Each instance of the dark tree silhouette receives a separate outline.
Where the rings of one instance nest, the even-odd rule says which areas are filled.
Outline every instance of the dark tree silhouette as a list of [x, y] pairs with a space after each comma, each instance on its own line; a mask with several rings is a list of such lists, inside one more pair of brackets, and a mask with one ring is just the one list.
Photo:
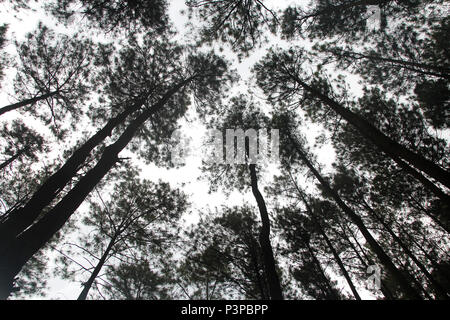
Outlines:
[[423, 8], [431, 1], [427, 0], [408, 0], [404, 1], [390, 0], [353, 0], [349, 1], [343, 0], [313, 0], [311, 8], [306, 9], [302, 6], [289, 7], [283, 12], [282, 27], [282, 34], [287, 37], [294, 37], [298, 35], [315, 39], [331, 38], [335, 36], [342, 36], [342, 41], [354, 42], [361, 39], [366, 40], [372, 33], [369, 31], [374, 28], [373, 24], [378, 24], [378, 28], [384, 30], [387, 26], [389, 18], [394, 17], [405, 21], [418, 19]]
[[[171, 189], [169, 185], [161, 182], [155, 183], [145, 180], [138, 179], [138, 172], [134, 169], [128, 169], [119, 173], [120, 179], [116, 184], [109, 200], [104, 200], [99, 191], [98, 196], [99, 200], [91, 201], [90, 214], [83, 219], [83, 224], [95, 232], [91, 231], [87, 237], [83, 237], [76, 245], [83, 247], [83, 252], [89, 252], [89, 257], [98, 257], [94, 269], [89, 268], [89, 278], [83, 285], [83, 289], [77, 300], [85, 300], [89, 292], [99, 277], [101, 270], [110, 267], [114, 267], [113, 260], [124, 261], [130, 260], [129, 264], [134, 263], [130, 259], [141, 251], [149, 252], [147, 258], [151, 260], [151, 252], [158, 248], [164, 239], [172, 237], [179, 219], [187, 205], [186, 197], [178, 190]], [[65, 264], [69, 263], [74, 259], [70, 256], [70, 260], [64, 259]]]
[[38, 152], [44, 151], [45, 143], [44, 145], [44, 140], [36, 131], [25, 126], [23, 122], [19, 120], [14, 120], [11, 124], [10, 128], [6, 125], [0, 128], [0, 135], [4, 141], [4, 147], [1, 153], [4, 158], [3, 162], [0, 165], [0, 171], [10, 166], [15, 162], [22, 162], [26, 159], [32, 162], [38, 161]]
[[[8, 241], [4, 241], [4, 246], [1, 251], [1, 263], [2, 275], [0, 285], [3, 297], [7, 296], [12, 287], [14, 276], [32, 256], [52, 238], [57, 231], [61, 229], [70, 217], [93, 189], [119, 160], [118, 155], [129, 143], [144, 124], [163, 109], [167, 104], [171, 104], [177, 101], [182, 103], [175, 108], [169, 109], [171, 113], [168, 117], [169, 129], [159, 133], [169, 137], [174, 128], [176, 119], [186, 111], [185, 107], [187, 91], [185, 87], [190, 84], [193, 91], [200, 87], [204, 89], [211, 88], [205, 95], [219, 93], [213, 89], [218, 88], [219, 77], [226, 76], [226, 63], [219, 57], [209, 54], [203, 54], [196, 56], [191, 56], [188, 60], [189, 69], [185, 69], [182, 65], [174, 71], [175, 80], [167, 89], [167, 79], [163, 79], [166, 86], [162, 88], [161, 97], [130, 121], [115, 142], [106, 147], [98, 161], [59, 202], [29, 229], [17, 236], [10, 233]], [[52, 193], [45, 192], [35, 198], [37, 202], [41, 204], [41, 208], [52, 199]], [[48, 183], [48, 187], [54, 190], [59, 181]], [[34, 211], [33, 219], [37, 217], [39, 213], [34, 207], [29, 208]], [[173, 58], [174, 65], [177, 61], [175, 56], [181, 54], [179, 49]], [[64, 174], [63, 178], [64, 182], [72, 176]], [[19, 219], [18, 223], [22, 228], [23, 224]], [[155, 140], [158, 141], [158, 137], [155, 131]], [[202, 93], [198, 93], [196, 97], [200, 97]], [[169, 73], [174, 70], [167, 69]], [[42, 198], [45, 201], [42, 206]], [[141, 89], [146, 90], [147, 86]], [[76, 171], [76, 167], [71, 169]], [[16, 221], [12, 221], [14, 226]]]
[[200, 32], [203, 41], [209, 42], [218, 41], [230, 44], [234, 48], [246, 54], [251, 50], [260, 45], [265, 39], [265, 32], [272, 30], [278, 22], [276, 12], [266, 5], [264, 1], [254, 0], [228, 0], [224, 1], [204, 0], [187, 0], [186, 3], [189, 8], [190, 15], [197, 14], [204, 24]]
[[69, 116], [74, 120], [78, 120], [82, 112], [81, 104], [87, 101], [88, 96], [93, 86], [89, 81], [94, 53], [93, 43], [88, 40], [56, 34], [46, 26], [39, 24], [38, 29], [34, 32], [27, 35], [27, 39], [22, 44], [17, 44], [19, 60], [16, 78], [14, 82], [15, 100], [19, 101], [0, 108], [0, 116], [13, 110], [22, 110], [42, 118], [46, 124], [56, 124], [52, 127], [57, 133], [58, 125]]
[[[207, 299], [222, 299], [229, 297], [252, 299], [270, 299], [270, 293], [264, 269], [264, 260], [261, 247], [258, 240], [260, 224], [255, 214], [256, 208], [246, 205], [238, 207], [222, 207], [216, 212], [209, 212], [193, 227], [189, 229], [184, 237], [191, 240], [187, 248], [183, 247], [186, 252], [184, 260], [178, 270], [178, 278], [185, 280], [181, 283], [185, 297], [191, 299], [201, 297]], [[188, 289], [192, 286], [196, 286], [196, 290]]]
[[[318, 83], [308, 83], [301, 79], [305, 76], [302, 75], [301, 64], [305, 58], [302, 51], [296, 52], [292, 49], [287, 52], [276, 52], [272, 51], [259, 63], [255, 66], [255, 70], [259, 85], [267, 95], [270, 100], [275, 101], [282, 101], [288, 98], [292, 99], [301, 94], [312, 100], [317, 100], [340, 116], [350, 124], [366, 139], [376, 146], [384, 153], [395, 161], [400, 163], [404, 160], [412, 166], [434, 178], [445, 186], [450, 188], [450, 173], [437, 164], [418, 153], [410, 150], [381, 131], [369, 121], [351, 110], [330, 96], [330, 88]], [[420, 181], [428, 186], [431, 186], [424, 181]], [[444, 194], [443, 197], [449, 197]]]
[[167, 16], [166, 12], [167, 2], [164, 0], [114, 0], [110, 1], [98, 0], [88, 1], [90, 0], [61, 0], [48, 6], [50, 11], [61, 20], [67, 22], [78, 16], [88, 21], [90, 25], [94, 25], [106, 33], [111, 32], [119, 33], [124, 31], [132, 34], [136, 32], [153, 30], [157, 32], [163, 32], [167, 25]]
[[292, 113], [275, 115], [274, 120], [274, 126], [280, 127], [280, 124], [283, 123], [284, 129], [282, 132], [284, 137], [284, 144], [292, 146], [287, 148], [283, 151], [286, 165], [290, 166], [290, 162], [294, 159], [294, 155], [290, 153], [285, 154], [286, 150], [294, 150], [296, 158], [304, 164], [320, 184], [326, 194], [333, 199], [338, 206], [358, 228], [370, 247], [376, 255], [380, 262], [382, 263], [402, 289], [407, 297], [413, 299], [420, 299], [420, 296], [401, 272], [395, 265], [391, 259], [373, 236], [359, 215], [346, 204], [335, 190], [330, 185], [313, 164], [305, 151], [296, 135], [296, 127], [298, 126]]
[[[283, 296], [279, 278], [276, 267], [276, 263], [270, 239], [270, 219], [265, 200], [258, 186], [258, 173], [256, 167], [257, 164], [251, 159], [250, 148], [255, 147], [248, 144], [253, 143], [244, 138], [243, 145], [239, 144], [239, 137], [236, 152], [236, 159], [241, 155], [244, 161], [233, 168], [228, 164], [213, 163], [204, 167], [204, 170], [210, 174], [210, 180], [213, 184], [216, 182], [225, 186], [236, 186], [241, 189], [245, 189], [250, 187], [259, 209], [262, 224], [259, 237], [259, 241], [263, 254], [265, 266], [265, 275], [268, 281], [271, 299], [282, 299]], [[239, 96], [232, 99], [232, 105], [223, 117], [221, 123], [215, 118], [210, 123], [216, 126], [222, 131], [227, 128], [237, 128], [244, 131], [251, 129], [257, 130], [265, 127], [267, 123], [267, 119], [260, 110], [243, 96]], [[235, 153], [233, 136], [231, 148], [227, 148], [226, 152], [234, 158]], [[229, 171], [222, 181], [218, 181], [213, 176], [223, 174], [224, 171]]]
[[[62, 0], [46, 2], [0, 0], [8, 25], [0, 23], [0, 79], [3, 99], [0, 114], [0, 299], [36, 297], [45, 294], [51, 266], [55, 266], [53, 276], [82, 284], [78, 300], [93, 299], [234, 299], [277, 300], [285, 299], [360, 300], [369, 290], [376, 299], [449, 299], [450, 187], [448, 132], [450, 58], [448, 5], [441, 0], [313, 0], [308, 3], [276, 3], [263, 0], [186, 0], [180, 13], [181, 2], [161, 0]], [[184, 132], [196, 127], [213, 130], [201, 150], [191, 150], [193, 158], [202, 157], [199, 178], [207, 180], [211, 193], [201, 194], [202, 182], [171, 184], [182, 179], [180, 157], [190, 153], [182, 149]], [[47, 13], [47, 20], [22, 38], [21, 23]], [[195, 200], [191, 210], [188, 196], [183, 190], [210, 202], [203, 208]], [[379, 287], [370, 286], [374, 265], [380, 267]], [[189, 20], [183, 27], [168, 19], [179, 13]], [[213, 191], [227, 204], [220, 206], [214, 202]], [[242, 82], [230, 67], [233, 63], [243, 75]], [[237, 192], [244, 199], [240, 204], [233, 200]], [[231, 63], [214, 52], [225, 52]]]

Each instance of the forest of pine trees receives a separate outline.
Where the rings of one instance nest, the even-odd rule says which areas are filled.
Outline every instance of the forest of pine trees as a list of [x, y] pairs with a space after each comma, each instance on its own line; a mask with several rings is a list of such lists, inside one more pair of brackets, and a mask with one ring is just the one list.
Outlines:
[[[0, 299], [59, 299], [55, 287], [67, 286], [63, 299], [94, 300], [365, 300], [450, 300], [450, 3], [444, 0], [305, 0], [287, 1], [249, 0], [0, 0], [0, 293]], [[203, 133], [218, 129], [225, 141], [227, 129], [251, 130], [278, 129], [278, 161], [251, 161], [251, 137], [244, 138], [241, 163], [212, 162], [204, 139], [186, 155], [200, 160], [175, 164], [172, 150], [184, 140], [172, 133]], [[183, 172], [191, 173], [189, 181], [182, 181]], [[261, 136], [254, 148], [263, 150]], [[222, 157], [231, 155], [224, 145]]]

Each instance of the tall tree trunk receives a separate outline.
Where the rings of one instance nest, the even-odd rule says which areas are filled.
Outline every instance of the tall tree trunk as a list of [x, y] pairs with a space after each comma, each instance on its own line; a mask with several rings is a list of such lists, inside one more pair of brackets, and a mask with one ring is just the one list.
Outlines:
[[112, 237], [105, 251], [101, 257], [92, 273], [87, 282], [83, 285], [83, 289], [79, 296], [78, 296], [77, 300], [86, 300], [88, 293], [101, 270], [109, 255], [109, 254], [113, 247], [115, 243], [115, 237]]
[[291, 180], [295, 187], [297, 192], [301, 198], [307, 209], [310, 214], [311, 218], [314, 222], [317, 227], [318, 227], [319, 231], [324, 238], [338, 265], [346, 280], [349, 285], [354, 296], [356, 300], [362, 300], [354, 285], [343, 263], [331, 242], [321, 226], [319, 219], [316, 218], [316, 215], [309, 204], [302, 190], [301, 191], [296, 182], [290, 173], [289, 174]]
[[[450, 79], [450, 71], [448, 68], [444, 68], [437, 66], [411, 61], [397, 59], [370, 54], [368, 55], [360, 53], [343, 50], [337, 49], [339, 50], [331, 50], [329, 51], [336, 55], [341, 55], [347, 57], [355, 59], [363, 59], [372, 60], [391, 63], [415, 72], [430, 75], [447, 79]], [[431, 71], [422, 71], [424, 70], [433, 70]]]
[[428, 271], [426, 268], [418, 259], [403, 241], [398, 237], [384, 220], [381, 216], [379, 216], [371, 206], [363, 199], [364, 206], [378, 222], [380, 222], [386, 230], [391, 236], [399, 245], [403, 250], [419, 268], [430, 282], [434, 288], [436, 293], [440, 299], [449, 299], [446, 291]]
[[144, 102], [146, 97], [138, 99], [135, 103], [113, 118], [109, 120], [103, 128], [96, 133], [71, 155], [62, 167], [49, 177], [39, 188], [25, 205], [14, 210], [10, 213], [7, 220], [0, 224], [0, 253], [9, 247], [11, 241], [28, 227], [32, 225], [39, 216], [44, 208], [50, 204], [58, 194], [76, 174], [81, 166], [89, 156], [92, 150], [112, 134], [113, 129], [125, 121], [126, 118], [140, 108]]
[[263, 276], [261, 276], [260, 270], [260, 266], [258, 262], [258, 245], [256, 241], [253, 237], [254, 236], [250, 236], [249, 239], [249, 243], [250, 245], [249, 249], [250, 253], [251, 261], [255, 275], [258, 289], [259, 290], [261, 295], [260, 299], [265, 300], [269, 298], [266, 293], [267, 291], [267, 286]]
[[33, 104], [59, 94], [59, 90], [57, 90], [32, 98], [23, 100], [19, 102], [5, 106], [0, 108], [0, 116], [5, 113], [14, 110], [18, 109], [25, 106]]
[[[440, 269], [438, 270], [444, 271], [442, 268], [436, 260], [430, 255], [429, 250], [425, 249], [420, 243], [418, 243], [416, 239], [409, 234], [406, 230], [402, 229], [401, 231], [406, 234], [408, 235], [410, 241], [414, 243], [420, 250], [424, 255], [430, 262], [435, 269]], [[450, 277], [447, 276], [446, 275], [445, 272], [443, 272], [444, 276], [446, 276], [446, 280], [449, 282], [450, 282]], [[450, 289], [448, 289], [446, 290], [450, 290]]]
[[[301, 148], [297, 146], [298, 153], [303, 161], [319, 182], [323, 188], [334, 200], [341, 209], [352, 221], [356, 225], [379, 260], [391, 274], [396, 281], [400, 286], [407, 297], [411, 299], [421, 299], [421, 297], [409, 283], [402, 273], [397, 268], [392, 261], [365, 226], [361, 218], [349, 207], [345, 204], [338, 194], [325, 180], [315, 168], [309, 160]], [[293, 140], [291, 136], [289, 138]], [[293, 142], [297, 145], [295, 141]]]
[[[367, 255], [364, 250], [359, 243], [355, 236], [351, 231], [351, 237], [352, 237], [356, 244], [358, 248], [356, 248], [352, 241], [348, 237], [347, 240], [350, 246], [357, 256], [363, 266], [367, 269], [370, 265], [374, 265], [373, 261]], [[383, 279], [380, 279], [381, 284], [381, 288], [380, 289], [386, 299], [394, 300], [396, 299], [391, 292], [385, 283]], [[342, 231], [346, 236], [345, 228], [341, 225], [340, 226]], [[364, 259], [361, 255], [359, 251], [361, 251], [361, 252], [364, 257]], [[365, 258], [367, 262], [364, 260]]]
[[280, 282], [276, 269], [275, 261], [272, 248], [270, 241], [270, 221], [265, 202], [263, 197], [258, 188], [255, 164], [250, 164], [249, 167], [251, 179], [251, 184], [252, 192], [256, 200], [260, 213], [262, 224], [259, 239], [263, 255], [266, 274], [269, 286], [270, 296], [271, 300], [282, 300], [283, 298]]
[[339, 266], [339, 267], [345, 278], [350, 287], [353, 294], [356, 300], [361, 300], [361, 298], [354, 285], [354, 284], [343, 263], [335, 249], [330, 240], [322, 228], [319, 222], [318, 223], [317, 221], [319, 230], [325, 240], [335, 259]]
[[[335, 249], [330, 240], [324, 231], [321, 225], [317, 219], [313, 217], [313, 219], [320, 233], [325, 240], [326, 243], [338, 265], [341, 271], [350, 287], [353, 294], [356, 300], [361, 300], [361, 298], [358, 293], [343, 263]], [[310, 212], [310, 214], [314, 215], [314, 213]]]
[[426, 290], [424, 284], [419, 281], [417, 276], [414, 273], [415, 270], [412, 270], [412, 273], [407, 271], [409, 267], [409, 263], [406, 259], [402, 259], [403, 256], [400, 253], [397, 252], [393, 253], [394, 259], [393, 257], [393, 262], [400, 266], [405, 272], [405, 276], [410, 282], [414, 284], [416, 289], [422, 293], [425, 297], [426, 299], [433, 300], [433, 298], [430, 293]]
[[171, 89], [160, 99], [158, 103], [143, 112], [131, 122], [116, 142], [106, 147], [98, 163], [82, 177], [76, 185], [66, 194], [62, 200], [49, 211], [36, 223], [17, 237], [11, 244], [9, 248], [0, 254], [0, 298], [7, 298], [13, 286], [14, 278], [20, 271], [28, 260], [44, 246], [64, 225], [75, 211], [81, 204], [87, 196], [115, 164], [118, 160], [118, 155], [127, 145], [132, 139], [141, 126], [154, 114], [162, 109], [169, 99], [178, 91], [197, 76], [193, 76], [175, 86]]
[[[431, 219], [440, 227], [445, 231], [450, 234], [450, 224], [446, 221], [441, 221], [440, 217], [435, 215], [437, 214], [436, 213], [424, 207], [413, 195], [409, 195], [410, 201], [414, 202], [409, 204], [414, 208], [421, 212], [422, 212]], [[444, 207], [445, 210], [450, 210], [450, 208], [448, 207]]]
[[[450, 209], [450, 196], [442, 191], [441, 189], [419, 172], [412, 167], [396, 156], [392, 156], [393, 159], [404, 171], [412, 176], [422, 183], [425, 187], [436, 195], [442, 202], [448, 212]], [[441, 225], [442, 223], [435, 217], [431, 216], [432, 219], [437, 223]]]
[[[358, 130], [360, 134], [370, 141], [395, 161], [397, 162], [396, 159], [403, 159], [415, 167], [441, 183], [450, 189], [450, 173], [426, 158], [406, 148], [402, 145], [393, 140], [377, 129], [377, 128], [357, 114], [342, 106], [341, 104], [330, 98], [321, 92], [313, 88], [304, 82], [297, 76], [289, 73], [293, 80], [299, 84], [304, 89], [318, 98]], [[429, 187], [429, 185], [425, 185], [425, 187]]]
[[307, 239], [302, 239], [303, 242], [317, 267], [324, 282], [328, 290], [324, 290], [321, 285], [321, 289], [325, 296], [327, 297], [331, 296], [334, 300], [340, 300], [340, 298], [337, 294], [336, 291], [331, 284], [329, 279], [324, 270], [322, 267], [322, 265], [317, 257], [317, 256]]

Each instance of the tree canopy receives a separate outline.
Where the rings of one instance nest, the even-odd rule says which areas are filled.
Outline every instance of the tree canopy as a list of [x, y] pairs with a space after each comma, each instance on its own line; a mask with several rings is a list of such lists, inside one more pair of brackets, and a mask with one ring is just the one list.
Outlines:
[[68, 284], [66, 298], [82, 300], [195, 300], [364, 300], [448, 300], [450, 296], [450, 183], [449, 134], [450, 68], [448, 3], [440, 0], [316, 0], [293, 3], [263, 0], [108, 0], [0, 1], [1, 10], [8, 14], [0, 28], [0, 299], [56, 298], [55, 280]]

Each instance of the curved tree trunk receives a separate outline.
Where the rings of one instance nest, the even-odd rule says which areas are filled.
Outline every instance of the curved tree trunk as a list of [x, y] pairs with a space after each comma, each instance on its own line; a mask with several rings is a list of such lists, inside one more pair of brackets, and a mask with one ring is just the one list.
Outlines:
[[262, 224], [259, 240], [262, 250], [266, 274], [269, 286], [270, 296], [271, 300], [282, 300], [283, 298], [280, 282], [276, 269], [275, 261], [272, 248], [270, 241], [270, 222], [269, 217], [264, 199], [258, 188], [256, 170], [254, 164], [250, 164], [249, 167], [251, 178], [251, 182], [252, 192], [257, 202], [261, 218]]
[[267, 294], [267, 286], [266, 282], [260, 272], [260, 266], [258, 262], [258, 251], [257, 253], [258, 244], [255, 239], [251, 236], [250, 243], [250, 252], [251, 261], [255, 275], [258, 289], [260, 292], [260, 299], [264, 300], [268, 300], [269, 298]]

